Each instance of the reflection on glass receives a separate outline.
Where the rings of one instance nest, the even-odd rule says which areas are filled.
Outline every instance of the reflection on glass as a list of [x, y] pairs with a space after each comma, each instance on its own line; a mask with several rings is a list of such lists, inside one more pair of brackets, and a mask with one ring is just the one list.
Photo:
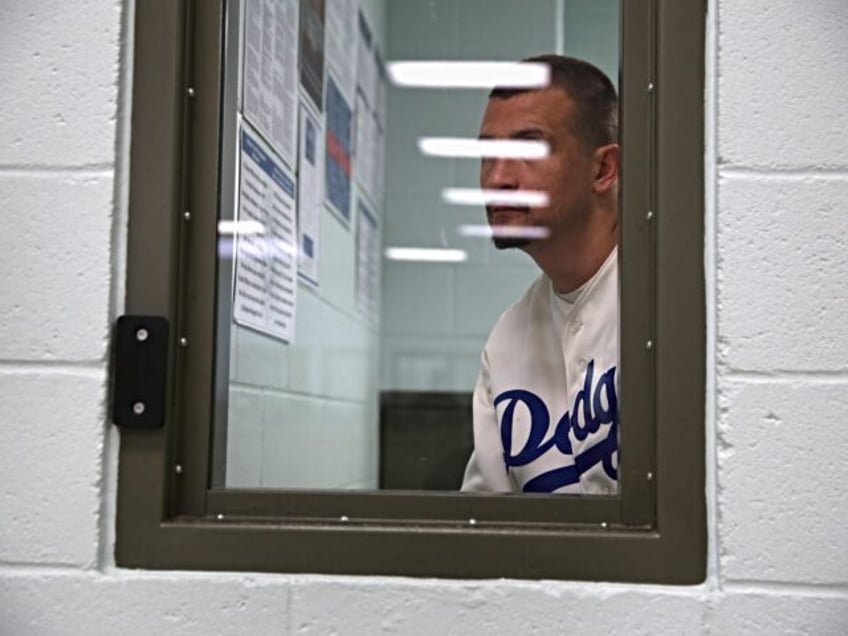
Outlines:
[[[617, 137], [583, 143], [586, 126], [560, 116], [572, 108], [548, 62], [515, 63], [565, 42], [564, 53], [591, 61], [617, 80], [618, 0], [527, 3], [515, 0], [453, 2], [310, 0], [308, 23], [296, 19], [305, 2], [244, 1], [232, 15], [239, 59], [228, 60], [225, 90], [235, 164], [223, 177], [220, 218], [219, 355], [215, 456], [218, 486], [246, 488], [482, 490], [520, 492], [615, 492], [617, 461], [617, 282], [615, 247]], [[288, 37], [306, 23], [315, 42], [324, 28], [324, 104], [317, 104], [303, 86], [291, 91], [299, 76]], [[530, 299], [500, 318], [521, 297]], [[508, 90], [489, 100], [492, 87]]]
[[421, 138], [418, 142], [419, 150], [424, 154], [445, 157], [470, 158], [496, 157], [522, 159], [541, 159], [547, 157], [549, 153], [549, 148], [546, 142], [521, 140], [494, 140], [451, 138]]
[[431, 88], [478, 88], [491, 89], [494, 85], [516, 89], [536, 89], [546, 87], [549, 83], [549, 70], [546, 64], [524, 64], [516, 62], [470, 61], [443, 61], [401, 61], [390, 64], [388, 68], [389, 75], [394, 84], [400, 87]]

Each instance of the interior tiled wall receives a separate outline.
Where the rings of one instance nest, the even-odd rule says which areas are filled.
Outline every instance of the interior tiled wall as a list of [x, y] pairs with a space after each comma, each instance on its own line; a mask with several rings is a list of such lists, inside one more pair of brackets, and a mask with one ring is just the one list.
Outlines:
[[[360, 194], [354, 183], [351, 226], [347, 229], [329, 210], [324, 208], [320, 230], [319, 290], [313, 290], [299, 283], [294, 338], [289, 345], [233, 323], [228, 417], [226, 485], [233, 487], [375, 488], [377, 484], [377, 425], [379, 325], [358, 310], [355, 301], [356, 198]], [[385, 49], [385, 0], [359, 1], [383, 53]]]
[[[325, 209], [321, 227], [320, 290], [298, 289], [295, 337], [291, 346], [233, 324], [226, 480], [228, 486], [297, 487], [377, 487], [378, 390], [471, 391], [485, 337], [500, 313], [516, 299], [538, 273], [531, 260], [521, 252], [496, 252], [487, 239], [458, 236], [457, 226], [485, 223], [482, 208], [443, 204], [439, 194], [445, 187], [477, 187], [479, 166], [475, 160], [452, 160], [422, 156], [416, 146], [419, 136], [476, 136], [486, 100], [485, 91], [405, 89], [389, 86], [385, 208], [382, 220], [383, 246], [459, 248], [468, 252], [468, 261], [454, 265], [383, 261], [381, 325], [374, 325], [356, 310], [354, 294], [355, 234]], [[616, 80], [617, 0], [540, 0], [518, 3], [513, 0], [374, 0], [363, 4], [387, 60], [437, 59], [514, 60], [563, 47], [565, 52], [595, 61]]]

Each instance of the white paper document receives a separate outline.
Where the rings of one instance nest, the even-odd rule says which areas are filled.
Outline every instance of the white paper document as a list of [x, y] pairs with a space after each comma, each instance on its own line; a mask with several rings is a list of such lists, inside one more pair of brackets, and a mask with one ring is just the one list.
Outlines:
[[375, 91], [374, 110], [379, 126], [385, 131], [387, 120], [387, 92], [388, 80], [387, 69], [378, 48], [374, 50], [376, 71], [375, 82]]
[[386, 122], [387, 79], [386, 70], [379, 50], [372, 41], [370, 32], [362, 14], [360, 12], [358, 65], [360, 74], [357, 84], [355, 107], [355, 177], [361, 188], [375, 204], [381, 207], [383, 198], [385, 159], [384, 134]]
[[298, 227], [299, 231], [298, 268], [300, 278], [313, 287], [317, 287], [319, 283], [318, 276], [320, 221], [323, 208], [324, 166], [324, 135], [319, 121], [302, 105], [300, 119], [300, 140], [298, 186]]
[[385, 184], [385, 133], [379, 123], [376, 115], [368, 106], [361, 92], [357, 90], [356, 113], [355, 177], [361, 188], [378, 207], [382, 206]]
[[377, 72], [374, 54], [374, 44], [372, 31], [361, 9], [358, 13], [358, 27], [359, 35], [358, 39], [356, 64], [357, 68], [357, 85], [362, 92], [369, 106], [373, 107], [375, 97], [376, 79]]
[[374, 191], [373, 191], [376, 169], [376, 150], [374, 121], [371, 110], [361, 90], [357, 90], [355, 113], [355, 168], [354, 172], [356, 180], [362, 189], [373, 199]]
[[358, 200], [357, 243], [356, 300], [358, 310], [374, 322], [378, 322], [379, 314], [380, 264], [381, 256], [379, 226], [376, 218], [363, 201]]
[[386, 155], [385, 144], [385, 133], [383, 128], [378, 124], [375, 131], [375, 168], [374, 172], [375, 180], [375, 186], [374, 195], [375, 201], [382, 207], [384, 202], [386, 178], [385, 173], [386, 168], [385, 159]]
[[238, 212], [235, 227], [235, 280], [233, 315], [235, 322], [287, 342], [291, 342], [294, 334], [297, 271], [296, 250], [295, 185], [292, 177], [256, 133], [243, 124], [241, 134]]
[[356, 70], [355, 57], [357, 53], [357, 0], [326, 0], [325, 47], [326, 64], [329, 72], [333, 75], [339, 89], [348, 103], [353, 103], [356, 87]]
[[245, 0], [244, 37], [243, 102], [242, 109], [243, 115], [264, 137], [288, 165], [294, 166], [298, 110], [298, 0]]
[[346, 227], [350, 228], [351, 216], [351, 193], [353, 138], [353, 112], [332, 78], [328, 76], [326, 92], [325, 139], [325, 199], [330, 209]]

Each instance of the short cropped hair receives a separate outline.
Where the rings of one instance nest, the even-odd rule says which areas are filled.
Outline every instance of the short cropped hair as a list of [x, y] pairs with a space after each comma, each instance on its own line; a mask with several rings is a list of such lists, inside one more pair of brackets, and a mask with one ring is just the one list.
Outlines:
[[[522, 62], [539, 63], [547, 64], [550, 69], [550, 87], [558, 87], [574, 101], [577, 117], [572, 126], [575, 136], [590, 150], [605, 145], [618, 142], [618, 99], [616, 91], [610, 80], [600, 69], [586, 61], [576, 58], [552, 54], [544, 54], [524, 59]], [[535, 89], [516, 89], [495, 87], [488, 97], [505, 99]]]

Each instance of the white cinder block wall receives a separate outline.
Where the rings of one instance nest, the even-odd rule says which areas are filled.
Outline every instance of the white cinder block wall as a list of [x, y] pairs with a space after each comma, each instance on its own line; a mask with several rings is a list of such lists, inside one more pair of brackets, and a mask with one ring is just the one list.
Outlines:
[[369, 578], [126, 571], [113, 567], [116, 435], [104, 412], [107, 326], [121, 310], [125, 231], [126, 67], [131, 9], [122, 2], [38, 2], [0, 4], [0, 212], [5, 220], [0, 252], [0, 625], [2, 634], [330, 634], [506, 634], [844, 634], [848, 629], [848, 495], [843, 466], [848, 441], [846, 300], [848, 207], [848, 82], [848, 7], [840, 0], [714, 0], [709, 7], [708, 57], [707, 279], [710, 323], [708, 409], [710, 536], [709, 576], [703, 586], [683, 587], [504, 581], [474, 582]]

